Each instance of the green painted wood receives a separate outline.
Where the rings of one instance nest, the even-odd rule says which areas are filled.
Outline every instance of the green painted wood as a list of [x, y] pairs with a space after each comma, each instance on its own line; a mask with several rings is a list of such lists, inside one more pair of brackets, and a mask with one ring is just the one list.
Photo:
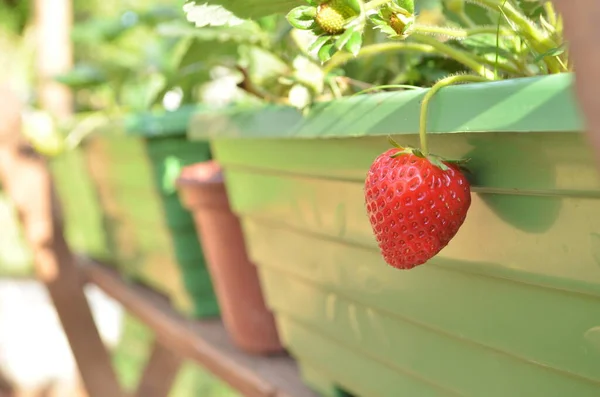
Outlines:
[[[486, 194], [474, 195], [467, 220], [460, 232], [433, 262], [442, 264], [448, 260], [454, 269], [560, 288], [578, 292], [600, 295], [600, 240], [598, 236], [600, 221], [591, 215], [598, 211], [600, 201], [595, 198]], [[241, 214], [271, 221], [356, 245], [377, 248], [364, 208], [362, 183], [258, 174], [230, 170], [227, 175], [234, 208]], [[577, 233], [568, 232], [576, 229]]]
[[318, 332], [312, 332], [306, 327], [302, 327], [298, 322], [290, 321], [287, 317], [280, 315], [277, 319], [278, 330], [293, 347], [292, 351], [301, 363], [306, 362], [321, 370], [320, 384], [326, 381], [323, 379], [329, 377], [336, 380], [336, 388], [348, 390], [353, 396], [368, 397], [390, 397], [401, 396], [438, 397], [457, 396], [453, 391], [442, 389], [411, 374], [401, 373], [381, 363], [359, 354], [356, 350], [347, 348], [335, 339], [331, 339]]
[[[600, 386], [596, 381], [581, 378], [511, 353], [490, 348], [463, 337], [447, 334], [444, 330], [427, 327], [408, 318], [398, 316], [387, 310], [358, 302], [351, 297], [336, 293], [288, 273], [264, 266], [262, 275], [269, 299], [275, 311], [306, 326], [312, 330], [345, 345], [367, 358], [388, 366], [401, 373], [407, 373], [455, 391], [458, 395], [481, 396], [506, 396], [515, 394], [533, 396], [568, 395], [576, 389], [578, 396], [596, 396]], [[390, 390], [389, 395], [400, 394], [403, 389], [396, 387]], [[544, 342], [564, 343], [558, 336]], [[402, 306], [397, 296], [392, 302]], [[293, 340], [287, 340], [290, 345], [294, 345]], [[511, 327], [510, 322], [505, 328]]]
[[[219, 113], [199, 112], [194, 114], [188, 134], [192, 139], [221, 138], [317, 138], [328, 138], [395, 134], [410, 135], [418, 131], [420, 103], [426, 89], [390, 93], [385, 93], [347, 97], [330, 102], [319, 103], [313, 107], [306, 118], [299, 111], [290, 107], [276, 105], [225, 110]], [[431, 133], [490, 132], [568, 132], [580, 131], [583, 127], [581, 115], [574, 99], [572, 74], [565, 73], [557, 75], [517, 79], [505, 81], [469, 84], [450, 87], [441, 90], [431, 102], [428, 129]]]
[[191, 214], [180, 204], [174, 182], [183, 166], [210, 159], [210, 146], [205, 142], [188, 142], [185, 136], [185, 129], [189, 114], [198, 108], [183, 108], [180, 112], [138, 114], [126, 119], [112, 130], [105, 129], [91, 138], [87, 145], [94, 178], [103, 201], [113, 250], [120, 265], [130, 275], [171, 296], [178, 307], [196, 317], [208, 317], [217, 315], [219, 310]]
[[[452, 158], [470, 158], [469, 166], [474, 174], [469, 177], [476, 192], [551, 195], [558, 191], [565, 194], [596, 197], [600, 195], [600, 183], [591, 152], [588, 148], [583, 134], [571, 133], [526, 133], [499, 132], [483, 134], [473, 133], [434, 135], [430, 137], [431, 151]], [[256, 139], [252, 140], [218, 139], [212, 143], [214, 156], [230, 168], [257, 168], [266, 171], [288, 174], [311, 175], [320, 178], [363, 182], [368, 168], [375, 157], [389, 147], [386, 137], [365, 137], [359, 139], [320, 139], [318, 144], [308, 139], [293, 139], [282, 151], [282, 142], [275, 139]], [[418, 136], [392, 135], [397, 141], [406, 145], [418, 145]]]
[[308, 370], [306, 379], [326, 395], [337, 387], [362, 396], [437, 395], [488, 396], [524, 395], [531, 396], [600, 396], [600, 178], [581, 130], [582, 125], [572, 94], [572, 75], [565, 75], [447, 88], [434, 101], [430, 118], [432, 151], [448, 157], [471, 158], [472, 205], [465, 224], [448, 246], [426, 265], [407, 272], [391, 269], [381, 258], [364, 209], [363, 180], [373, 159], [389, 147], [385, 135], [390, 134], [401, 144], [416, 145], [419, 92], [354, 97], [318, 106], [304, 119], [288, 108], [276, 107], [197, 116], [191, 125], [193, 139], [210, 139], [215, 158], [224, 166], [231, 205], [242, 218], [250, 256], [259, 269], [269, 305], [274, 309], [286, 344]]

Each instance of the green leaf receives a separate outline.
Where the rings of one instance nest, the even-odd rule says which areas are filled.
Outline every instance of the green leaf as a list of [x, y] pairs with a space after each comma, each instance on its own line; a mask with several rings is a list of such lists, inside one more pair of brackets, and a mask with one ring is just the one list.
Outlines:
[[115, 40], [123, 35], [128, 30], [132, 27], [122, 24], [120, 20], [101, 18], [93, 18], [82, 24], [75, 24], [71, 33], [71, 37], [75, 43], [96, 43], [109, 42]]
[[313, 28], [315, 24], [314, 19], [316, 15], [316, 8], [309, 6], [301, 6], [295, 8], [289, 12], [286, 16], [287, 20], [293, 27], [303, 30], [309, 30]]
[[350, 39], [352, 37], [353, 31], [352, 29], [347, 29], [343, 34], [339, 36], [337, 40], [335, 41], [335, 45], [336, 49], [341, 50], [346, 44]]
[[324, 44], [329, 41], [331, 37], [326, 35], [324, 35], [316, 38], [316, 39], [308, 48], [308, 52], [319, 51]]
[[356, 13], [361, 13], [362, 9], [362, 1], [360, 0], [346, 0], [346, 4], [352, 8]]
[[[208, 4], [218, 5], [222, 6], [229, 10], [239, 17], [246, 19], [254, 19], [274, 14], [285, 14], [294, 7], [305, 4], [303, 0], [209, 0]], [[196, 1], [196, 3], [203, 3], [200, 1]]]
[[547, 57], [551, 57], [558, 56], [564, 53], [565, 49], [565, 45], [562, 43], [559, 47], [553, 48], [547, 51], [546, 52], [535, 57], [534, 62], [538, 62], [542, 60]]
[[94, 66], [83, 64], [79, 64], [68, 72], [55, 76], [53, 79], [72, 88], [78, 89], [96, 86], [104, 83], [107, 81], [104, 72]]
[[362, 46], [363, 37], [362, 32], [356, 31], [352, 33], [352, 34], [345, 46], [346, 49], [355, 56], [357, 56]]
[[394, 2], [399, 6], [406, 10], [407, 11], [411, 14], [414, 14], [415, 10], [415, 4], [414, 0], [395, 0]]
[[318, 53], [318, 57], [323, 63], [329, 61], [327, 60], [331, 59], [332, 53], [333, 48], [334, 50], [334, 45], [332, 44], [325, 44], [319, 49]]
[[167, 37], [191, 37], [206, 41], [213, 40], [222, 42], [251, 43], [264, 43], [268, 41], [268, 37], [266, 33], [262, 31], [255, 22], [247, 21], [242, 24], [235, 26], [205, 27], [199, 29], [179, 21], [164, 23], [159, 25], [156, 30], [157, 34]]
[[184, 4], [183, 9], [186, 14], [187, 20], [194, 23], [196, 27], [215, 26], [234, 26], [242, 24], [244, 21], [225, 8], [218, 5], [210, 5], [206, 3], [198, 4], [192, 2]]

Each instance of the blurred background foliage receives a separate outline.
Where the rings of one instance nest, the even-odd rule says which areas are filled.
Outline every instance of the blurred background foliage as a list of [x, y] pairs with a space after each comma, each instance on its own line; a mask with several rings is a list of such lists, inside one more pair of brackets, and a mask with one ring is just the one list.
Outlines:
[[[171, 54], [178, 49], [173, 46], [180, 38], [159, 37], [153, 28], [160, 22], [186, 19], [178, 2], [152, 0], [74, 0], [74, 19], [73, 41], [75, 48], [75, 67], [71, 73], [61, 77], [75, 86], [77, 111], [101, 110], [105, 107], [124, 106], [130, 109], [141, 109], [147, 104], [140, 100], [140, 95], [147, 97], [151, 91], [151, 79], [157, 74], [172, 70]], [[35, 78], [33, 66], [35, 41], [31, 27], [34, 1], [30, 0], [0, 0], [0, 81], [9, 81], [31, 104], [35, 105]], [[153, 338], [151, 330], [131, 316], [125, 316], [123, 337], [113, 353], [113, 361], [120, 379], [128, 390], [134, 390], [149, 356]], [[181, 370], [170, 396], [175, 397], [236, 397], [240, 395], [198, 366], [188, 361]], [[0, 274], [5, 262], [25, 268], [30, 259], [27, 249], [21, 245], [16, 219], [10, 206], [0, 191], [0, 219], [14, 221], [0, 232], [0, 247], [4, 247], [0, 256]]]

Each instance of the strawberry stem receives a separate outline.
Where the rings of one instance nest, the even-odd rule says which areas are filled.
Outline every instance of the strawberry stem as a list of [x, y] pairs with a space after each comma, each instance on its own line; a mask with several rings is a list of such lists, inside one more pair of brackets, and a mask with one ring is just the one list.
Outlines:
[[440, 53], [448, 56], [468, 67], [478, 74], [491, 80], [494, 79], [494, 72], [481, 63], [473, 56], [467, 52], [453, 47], [443, 43], [434, 37], [418, 33], [414, 33], [411, 37], [420, 43], [429, 45], [434, 48]]
[[337, 52], [323, 68], [323, 72], [327, 74], [336, 68], [352, 60], [376, 56], [384, 53], [400, 51], [417, 52], [427, 54], [436, 54], [437, 50], [433, 47], [429, 45], [409, 42], [387, 42], [383, 43], [372, 44], [362, 47], [356, 56], [352, 54], [343, 52]]
[[440, 80], [429, 89], [425, 94], [422, 101], [420, 111], [420, 124], [419, 129], [420, 147], [421, 151], [425, 156], [429, 156], [429, 151], [426, 132], [427, 130], [427, 117], [429, 104], [433, 96], [441, 89], [448, 86], [463, 83], [486, 82], [492, 80], [486, 77], [473, 75], [452, 75], [444, 78]]
[[[452, 38], [465, 38], [476, 35], [493, 33], [493, 35], [497, 33], [497, 26], [482, 26], [465, 29], [461, 29], [446, 27], [430, 25], [415, 24], [411, 26], [411, 30], [416, 33], [420, 33], [445, 36]], [[514, 36], [514, 32], [505, 28], [501, 28], [500, 33], [501, 35]]]

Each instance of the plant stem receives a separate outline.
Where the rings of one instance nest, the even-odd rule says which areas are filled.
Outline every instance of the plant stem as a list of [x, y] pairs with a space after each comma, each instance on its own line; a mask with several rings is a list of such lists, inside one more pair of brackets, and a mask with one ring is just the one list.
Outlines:
[[437, 40], [436, 38], [416, 33], [410, 36], [423, 44], [427, 44], [435, 48], [438, 52], [446, 55], [468, 67], [480, 75], [490, 80], [494, 79], [494, 72], [488, 68], [467, 52], [454, 48]]
[[[433, 34], [441, 35], [456, 38], [464, 38], [480, 34], [497, 33], [497, 28], [493, 26], [484, 26], [466, 29], [460, 29], [430, 25], [422, 25], [416, 24], [411, 27], [412, 31], [416, 33]], [[501, 29], [500, 33], [503, 35], [514, 35], [515, 33], [507, 29]]]
[[378, 8], [386, 4], [390, 3], [390, 0], [372, 0], [365, 4], [364, 5], [364, 9], [366, 10], [370, 10]]
[[[539, 54], [543, 54], [553, 49], [559, 47], [552, 38], [546, 36], [540, 31], [536, 25], [514, 7], [512, 3], [501, 0], [471, 0], [472, 2], [481, 6], [503, 13], [507, 19], [515, 25], [518, 31], [523, 34], [533, 49]], [[547, 57], [546, 62], [551, 73], [558, 73], [561, 69], [560, 65], [554, 57]]]
[[473, 75], [452, 75], [444, 78], [440, 80], [429, 89], [425, 94], [421, 103], [420, 114], [420, 123], [419, 130], [420, 148], [423, 155], [427, 156], [429, 153], [427, 138], [427, 117], [429, 104], [433, 96], [441, 89], [448, 86], [463, 83], [486, 82], [491, 80], [485, 77]]
[[409, 42], [385, 42], [383, 43], [373, 44], [365, 46], [360, 50], [356, 57], [349, 53], [345, 52], [337, 52], [323, 68], [323, 71], [326, 75], [336, 68], [351, 60], [362, 58], [366, 58], [378, 55], [383, 53], [399, 51], [416, 52], [431, 54], [436, 54], [438, 51], [433, 47], [429, 45]]
[[[475, 59], [482, 64], [487, 65], [491, 67], [497, 67], [498, 70], [501, 70], [514, 76], [526, 76], [531, 74], [525, 69], [521, 69], [514, 63], [513, 59], [511, 63], [502, 63], [489, 60], [483, 57], [474, 55]], [[497, 77], [494, 79], [498, 79]]]

